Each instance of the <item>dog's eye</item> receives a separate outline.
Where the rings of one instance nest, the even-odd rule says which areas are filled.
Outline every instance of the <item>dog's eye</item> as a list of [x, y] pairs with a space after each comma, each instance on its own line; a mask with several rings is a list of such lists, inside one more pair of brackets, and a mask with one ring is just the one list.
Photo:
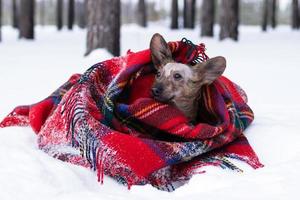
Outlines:
[[181, 74], [177, 73], [176, 72], [173, 76], [175, 80], [181, 80], [182, 78]]
[[158, 71], [157, 70], [156, 77], [158, 77], [158, 79], [161, 75], [162, 74]]

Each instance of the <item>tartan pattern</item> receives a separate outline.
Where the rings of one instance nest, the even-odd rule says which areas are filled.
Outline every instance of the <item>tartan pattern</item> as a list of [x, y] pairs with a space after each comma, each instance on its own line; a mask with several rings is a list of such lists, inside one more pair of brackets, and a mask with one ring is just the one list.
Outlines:
[[[184, 115], [177, 109], [169, 105], [158, 102], [151, 98], [149, 90], [154, 79], [154, 68], [150, 58], [150, 49], [135, 53], [129, 52], [126, 56], [115, 58], [95, 64], [82, 75], [75, 74], [63, 85], [47, 98], [40, 102], [29, 106], [20, 106], [16, 108], [0, 123], [0, 127], [15, 126], [30, 126], [37, 133], [39, 148], [56, 158], [96, 170], [99, 182], [103, 182], [104, 173], [129, 186], [133, 185], [150, 184], [160, 189], [171, 191], [187, 182], [194, 173], [202, 173], [201, 167], [208, 165], [218, 166], [238, 171], [243, 171], [230, 162], [227, 158], [235, 158], [246, 162], [255, 168], [262, 167], [255, 153], [242, 133], [254, 119], [253, 113], [247, 104], [247, 98], [245, 92], [238, 86], [223, 76], [212, 84], [204, 87], [199, 110], [199, 123], [194, 126], [190, 125]], [[186, 39], [181, 41], [169, 43], [174, 58], [177, 62], [193, 64], [207, 60], [204, 44], [195, 45]]]

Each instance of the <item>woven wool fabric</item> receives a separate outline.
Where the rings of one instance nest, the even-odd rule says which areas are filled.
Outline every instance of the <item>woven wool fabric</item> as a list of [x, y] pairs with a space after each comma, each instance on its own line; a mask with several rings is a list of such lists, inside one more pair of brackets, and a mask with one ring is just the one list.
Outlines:
[[[61, 160], [93, 169], [97, 172], [98, 180], [103, 183], [104, 174], [111, 176], [120, 182], [129, 186], [136, 185], [151, 184], [159, 189], [171, 191], [187, 182], [193, 174], [202, 172], [200, 168], [207, 165], [214, 165], [241, 171], [226, 158], [234, 158], [245, 161], [255, 169], [262, 166], [243, 133], [245, 129], [253, 120], [254, 116], [252, 110], [248, 107], [246, 94], [242, 89], [225, 77], [221, 77], [212, 84], [203, 88], [199, 111], [199, 123], [194, 126], [190, 124], [182, 113], [173, 106], [158, 102], [151, 98], [150, 90], [154, 77], [155, 70], [150, 58], [150, 49], [135, 53], [129, 52], [126, 56], [114, 58], [94, 65], [82, 75], [78, 74], [73, 75], [68, 81], [47, 98], [40, 102], [29, 106], [20, 106], [16, 108], [1, 122], [0, 127], [15, 126], [26, 126], [30, 125], [37, 135], [39, 148], [50, 155]], [[169, 43], [174, 59], [178, 62], [192, 64], [207, 60], [204, 44], [195, 45], [184, 38], [182, 41]]]

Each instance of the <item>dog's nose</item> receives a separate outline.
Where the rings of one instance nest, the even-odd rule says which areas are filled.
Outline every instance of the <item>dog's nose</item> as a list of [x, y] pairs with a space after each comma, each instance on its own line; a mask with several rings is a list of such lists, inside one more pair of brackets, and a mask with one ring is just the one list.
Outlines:
[[152, 92], [153, 96], [157, 96], [156, 97], [160, 95], [162, 91], [162, 88], [160, 87], [154, 87], [153, 89], [152, 87]]

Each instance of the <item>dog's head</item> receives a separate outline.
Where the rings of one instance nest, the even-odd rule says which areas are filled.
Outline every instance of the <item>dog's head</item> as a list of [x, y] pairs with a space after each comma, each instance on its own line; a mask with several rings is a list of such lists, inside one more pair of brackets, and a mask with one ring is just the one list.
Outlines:
[[211, 83], [220, 76], [221, 76], [225, 69], [226, 65], [226, 61], [224, 57], [218, 57], [212, 58], [202, 63], [197, 64], [193, 66], [185, 65], [187, 64], [177, 63], [173, 60], [171, 51], [168, 45], [164, 39], [160, 34], [157, 33], [153, 35], [150, 44], [151, 56], [153, 64], [154, 64], [157, 70], [156, 78], [152, 87], [152, 93], [154, 98], [159, 101], [168, 103], [171, 102], [175, 103], [189, 100], [191, 101], [198, 97], [202, 86]]

